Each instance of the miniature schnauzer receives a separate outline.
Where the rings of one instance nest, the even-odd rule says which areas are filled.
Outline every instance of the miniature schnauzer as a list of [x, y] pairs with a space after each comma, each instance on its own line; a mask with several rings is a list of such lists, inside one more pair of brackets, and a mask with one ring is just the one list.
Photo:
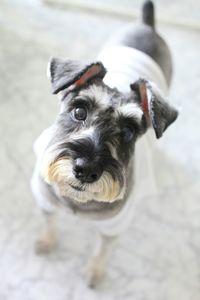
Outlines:
[[[165, 130], [176, 120], [178, 114], [176, 109], [169, 104], [164, 97], [170, 84], [172, 69], [171, 55], [168, 46], [156, 31], [154, 23], [154, 9], [152, 1], [146, 1], [143, 6], [142, 21], [139, 25], [130, 25], [112, 38], [100, 53], [97, 61], [88, 63], [74, 60], [53, 58], [49, 62], [48, 74], [51, 81], [53, 94], [58, 94], [60, 101], [60, 111], [53, 125], [42, 133], [35, 143], [34, 147], [37, 158], [37, 162], [31, 183], [33, 193], [39, 206], [45, 214], [47, 222], [47, 227], [45, 233], [37, 243], [37, 253], [48, 253], [56, 242], [56, 233], [54, 221], [56, 207], [65, 208], [72, 213], [89, 218], [98, 229], [101, 234], [100, 244], [91, 259], [88, 273], [90, 286], [94, 286], [103, 276], [109, 246], [116, 236], [123, 232], [131, 221], [134, 199], [133, 193], [137, 186], [135, 165], [138, 157], [134, 154], [135, 145], [140, 138], [147, 135], [147, 130], [151, 127], [155, 133], [156, 137], [160, 138]], [[145, 155], [145, 151], [141, 148], [140, 155]], [[146, 168], [141, 163], [140, 169]]]

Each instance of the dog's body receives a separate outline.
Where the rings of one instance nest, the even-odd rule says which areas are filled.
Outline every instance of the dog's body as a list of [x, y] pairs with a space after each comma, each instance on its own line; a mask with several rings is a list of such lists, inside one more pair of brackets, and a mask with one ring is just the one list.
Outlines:
[[120, 234], [131, 221], [134, 192], [138, 187], [135, 178], [136, 165], [134, 155], [135, 141], [146, 132], [148, 127], [152, 126], [158, 139], [165, 130], [177, 118], [177, 111], [167, 104], [160, 92], [154, 84], [147, 80], [154, 81], [166, 94], [171, 78], [172, 66], [170, 53], [167, 46], [161, 37], [155, 32], [154, 25], [153, 5], [149, 0], [143, 6], [143, 23], [135, 27], [130, 26], [114, 38], [99, 55], [100, 62], [84, 65], [76, 61], [52, 59], [50, 63], [49, 72], [54, 93], [59, 93], [61, 100], [61, 108], [60, 113], [53, 125], [42, 133], [35, 144], [35, 150], [37, 157], [37, 162], [32, 181], [32, 190], [40, 207], [46, 213], [49, 227], [45, 235], [38, 245], [38, 251], [43, 252], [48, 251], [55, 243], [56, 237], [52, 221], [57, 206], [66, 207], [68, 211], [81, 215], [93, 221], [103, 235], [105, 241], [92, 261], [90, 272], [90, 283], [94, 284], [102, 275], [105, 261], [105, 249], [109, 243], [110, 237]]

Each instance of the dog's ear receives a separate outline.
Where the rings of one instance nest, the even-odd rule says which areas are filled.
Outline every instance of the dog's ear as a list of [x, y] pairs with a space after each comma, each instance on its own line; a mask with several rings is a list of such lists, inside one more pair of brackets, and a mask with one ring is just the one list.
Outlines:
[[51, 58], [48, 65], [48, 70], [47, 72], [52, 84], [52, 93], [55, 94], [65, 89], [71, 91], [75, 89], [80, 88], [90, 81], [92, 79], [96, 77], [103, 79], [106, 73], [106, 70], [101, 62], [85, 63], [85, 64], [77, 60], [64, 60], [56, 58]]
[[130, 85], [131, 89], [137, 96], [138, 101], [142, 109], [148, 125], [152, 125], [155, 132], [157, 138], [160, 138], [165, 130], [175, 121], [178, 115], [177, 110], [167, 103], [162, 95], [161, 91], [157, 88], [155, 84], [144, 79], [140, 79]]

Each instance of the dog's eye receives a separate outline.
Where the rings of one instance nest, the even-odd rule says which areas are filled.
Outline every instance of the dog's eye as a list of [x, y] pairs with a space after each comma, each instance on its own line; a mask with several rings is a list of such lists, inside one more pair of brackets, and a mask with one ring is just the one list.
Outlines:
[[128, 143], [129, 142], [133, 139], [134, 135], [134, 132], [131, 128], [127, 127], [123, 127], [121, 131], [123, 140]]
[[78, 107], [74, 109], [74, 116], [76, 120], [83, 121], [85, 120], [87, 116], [87, 112], [86, 108], [82, 107]]

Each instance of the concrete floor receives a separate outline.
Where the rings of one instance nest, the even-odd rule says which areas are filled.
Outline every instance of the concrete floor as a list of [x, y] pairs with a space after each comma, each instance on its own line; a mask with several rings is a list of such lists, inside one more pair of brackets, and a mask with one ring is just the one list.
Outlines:
[[60, 242], [57, 249], [47, 257], [37, 257], [34, 252], [34, 243], [43, 224], [42, 218], [33, 200], [29, 187], [29, 182], [34, 163], [34, 156], [32, 152], [32, 143], [41, 131], [52, 123], [58, 109], [58, 99], [50, 94], [50, 85], [46, 77], [46, 65], [50, 56], [63, 56], [72, 58], [89, 59], [95, 58], [101, 46], [109, 35], [122, 26], [127, 21], [71, 10], [62, 11], [54, 8], [41, 6], [36, 1], [31, 3], [16, 0], [9, 3], [5, 0], [0, 2], [0, 66], [1, 70], [0, 83], [0, 131], [1, 137], [0, 162], [1, 168], [0, 197], [0, 300], [67, 300], [94, 300], [98, 299], [109, 300], [142, 300], [198, 300], [200, 296], [200, 146], [200, 110], [199, 106], [200, 64], [199, 56], [200, 50], [200, 32], [196, 30], [178, 28], [167, 26], [158, 26], [172, 49], [175, 68], [174, 79], [169, 99], [182, 109], [178, 120], [157, 144], [159, 149], [154, 158], [155, 170], [160, 190], [158, 197], [145, 199], [136, 205], [135, 217], [129, 230], [121, 239], [110, 260], [105, 280], [97, 290], [90, 290], [85, 283], [83, 274], [89, 248], [92, 241], [91, 230], [87, 225], [78, 224], [71, 218], [66, 221], [64, 212], [60, 217]]

